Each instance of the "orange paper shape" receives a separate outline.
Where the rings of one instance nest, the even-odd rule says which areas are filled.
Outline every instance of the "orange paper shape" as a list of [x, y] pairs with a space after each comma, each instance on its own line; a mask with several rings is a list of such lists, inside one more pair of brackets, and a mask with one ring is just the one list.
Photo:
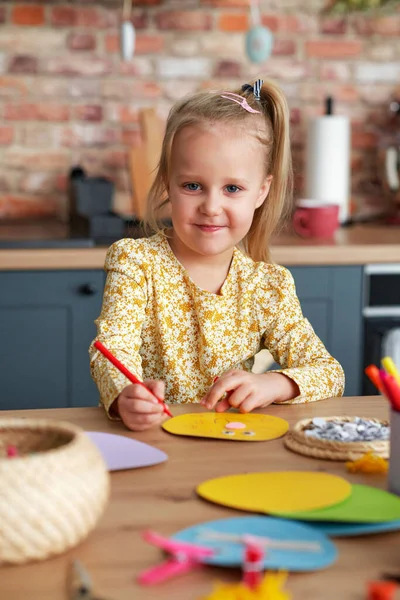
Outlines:
[[204, 482], [198, 486], [197, 492], [202, 498], [215, 503], [241, 510], [260, 513], [288, 513], [301, 510], [308, 511], [335, 505], [347, 499], [351, 493], [351, 484], [342, 478], [331, 474], [316, 472], [288, 471], [286, 472], [275, 472], [253, 473], [222, 477]]
[[274, 416], [254, 413], [249, 414], [231, 413], [222, 413], [208, 412], [206, 413], [191, 413], [178, 416], [164, 422], [162, 426], [165, 431], [177, 435], [221, 439], [235, 441], [263, 441], [275, 439], [281, 437], [288, 431], [289, 427], [288, 422], [283, 419]]

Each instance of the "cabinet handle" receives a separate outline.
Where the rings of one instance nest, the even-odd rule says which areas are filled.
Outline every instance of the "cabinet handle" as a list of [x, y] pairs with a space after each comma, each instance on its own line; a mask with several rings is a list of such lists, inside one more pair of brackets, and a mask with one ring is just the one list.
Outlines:
[[95, 295], [98, 291], [95, 285], [91, 283], [86, 283], [79, 287], [79, 292], [81, 295], [85, 295], [89, 296], [91, 295]]

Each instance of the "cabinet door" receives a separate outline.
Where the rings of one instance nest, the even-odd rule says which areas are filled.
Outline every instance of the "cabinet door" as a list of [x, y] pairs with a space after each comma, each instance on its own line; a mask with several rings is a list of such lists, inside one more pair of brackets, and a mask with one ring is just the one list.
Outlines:
[[88, 346], [95, 335], [94, 319], [100, 314], [104, 278], [101, 271], [48, 271], [42, 272], [0, 272], [0, 409], [42, 408], [97, 405], [98, 394], [89, 372]]
[[340, 363], [344, 369], [346, 378], [345, 395], [350, 396], [361, 394], [362, 356], [362, 266], [303, 267], [289, 268], [295, 280], [297, 292], [303, 311], [327, 349]]

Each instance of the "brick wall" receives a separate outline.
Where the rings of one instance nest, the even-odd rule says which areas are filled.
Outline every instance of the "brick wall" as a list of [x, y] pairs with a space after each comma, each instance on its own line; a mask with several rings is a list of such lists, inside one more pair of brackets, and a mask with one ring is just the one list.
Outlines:
[[156, 106], [161, 116], [165, 116], [172, 102], [182, 95], [200, 88], [224, 87], [241, 83], [261, 74], [278, 80], [286, 92], [292, 111], [292, 136], [297, 175], [297, 193], [301, 195], [305, 119], [321, 112], [325, 94], [333, 94], [337, 100], [337, 111], [351, 116], [353, 131], [353, 199], [355, 208], [368, 209], [381, 201], [375, 154], [380, 124], [400, 74], [400, 14], [375, 16], [354, 15], [347, 19], [321, 15], [322, 0], [262, 0], [263, 21], [275, 34], [274, 56], [262, 67], [251, 65], [243, 54], [244, 34], [249, 24], [247, 0], [138, 0], [134, 2], [133, 21], [137, 30], [136, 56], [130, 64], [122, 63], [119, 57], [118, 26], [122, 2], [110, 1], [40, 2], [0, 2], [0, 219], [62, 215], [66, 204], [66, 180], [69, 167], [79, 162], [92, 174], [104, 174], [113, 178], [117, 188], [117, 206], [124, 208], [129, 200], [129, 181], [127, 167], [127, 147], [140, 141], [137, 109], [144, 106]]

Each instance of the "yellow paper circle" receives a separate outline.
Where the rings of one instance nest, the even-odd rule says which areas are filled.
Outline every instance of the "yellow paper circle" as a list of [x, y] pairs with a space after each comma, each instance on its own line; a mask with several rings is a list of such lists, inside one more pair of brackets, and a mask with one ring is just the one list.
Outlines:
[[325, 473], [293, 471], [295, 472], [267, 472], [228, 476], [210, 480], [198, 485], [197, 492], [202, 498], [215, 503], [242, 510], [260, 513], [268, 513], [272, 512], [287, 513], [295, 511], [306, 511], [335, 505], [343, 501], [351, 495], [351, 485], [345, 480], [340, 477]]
[[[178, 435], [221, 439], [235, 441], [263, 441], [275, 439], [281, 437], [288, 431], [289, 426], [286, 420], [274, 416], [254, 413], [249, 414], [208, 412], [206, 413], [194, 413], [184, 414], [165, 421], [162, 426], [167, 432]], [[232, 422], [235, 423], [242, 423], [246, 427], [239, 429], [227, 429], [226, 425]]]

